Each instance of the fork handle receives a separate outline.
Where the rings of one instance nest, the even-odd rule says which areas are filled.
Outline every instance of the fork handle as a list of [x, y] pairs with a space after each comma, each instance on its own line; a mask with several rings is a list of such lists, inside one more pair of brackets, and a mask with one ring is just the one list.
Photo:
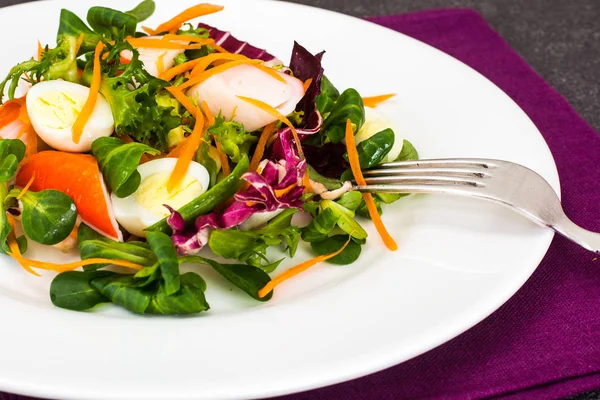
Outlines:
[[550, 226], [553, 230], [590, 251], [600, 254], [600, 233], [593, 232], [585, 229], [572, 222], [566, 215], [560, 221]]

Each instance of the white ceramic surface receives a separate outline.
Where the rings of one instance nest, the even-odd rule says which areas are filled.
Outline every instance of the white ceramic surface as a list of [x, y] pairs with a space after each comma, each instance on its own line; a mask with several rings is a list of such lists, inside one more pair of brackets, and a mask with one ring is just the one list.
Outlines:
[[[310, 389], [365, 375], [414, 357], [458, 335], [493, 312], [520, 288], [544, 256], [553, 235], [505, 209], [479, 201], [437, 196], [411, 196], [385, 208], [384, 220], [401, 247], [395, 254], [385, 250], [372, 226], [368, 224], [369, 241], [357, 263], [346, 267], [319, 265], [277, 289], [273, 299], [265, 305], [251, 300], [207, 269], [198, 270], [208, 281], [207, 297], [212, 309], [201, 316], [184, 318], [138, 317], [110, 305], [86, 314], [54, 308], [49, 301], [48, 289], [53, 273], [35, 279], [7, 257], [0, 257], [0, 390], [64, 399], [224, 399], [262, 397]], [[558, 192], [559, 182], [552, 156], [535, 126], [517, 105], [489, 81], [460, 62], [420, 42], [381, 27], [351, 17], [283, 2], [258, 0], [226, 0], [224, 12], [203, 19], [288, 61], [294, 39], [315, 53], [325, 48], [324, 71], [338, 88], [355, 87], [365, 96], [396, 92], [397, 98], [380, 107], [415, 145], [423, 158], [465, 156], [507, 159], [524, 164], [544, 175]], [[60, 1], [32, 3], [0, 10], [1, 52], [0, 71], [6, 72], [14, 63], [31, 57], [38, 41], [53, 42], [61, 6], [84, 16], [90, 5], [102, 4], [128, 10], [136, 1]], [[155, 15], [143, 25], [155, 26], [194, 1], [160, 1]], [[33, 249], [31, 257], [59, 259], [59, 254]], [[302, 250], [295, 262], [286, 262], [284, 268], [309, 255]]]

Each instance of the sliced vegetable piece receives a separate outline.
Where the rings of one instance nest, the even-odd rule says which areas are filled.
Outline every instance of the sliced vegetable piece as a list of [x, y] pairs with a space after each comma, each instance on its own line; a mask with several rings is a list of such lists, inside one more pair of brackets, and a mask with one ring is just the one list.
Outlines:
[[202, 136], [204, 129], [204, 120], [201, 113], [197, 111], [196, 116], [196, 122], [190, 137], [186, 142], [180, 156], [178, 157], [176, 165], [168, 180], [167, 185], [168, 191], [171, 191], [177, 187], [185, 176], [192, 160], [193, 160], [197, 150], [202, 142]]
[[186, 22], [192, 19], [218, 12], [223, 10], [223, 6], [202, 3], [188, 8], [171, 19], [161, 24], [154, 30], [153, 34], [165, 32], [177, 31]]
[[364, 106], [374, 108], [376, 107], [383, 102], [384, 102], [389, 99], [394, 97], [396, 96], [395, 92], [390, 94], [386, 94], [377, 96], [369, 97], [364, 97], [362, 98], [364, 105]]

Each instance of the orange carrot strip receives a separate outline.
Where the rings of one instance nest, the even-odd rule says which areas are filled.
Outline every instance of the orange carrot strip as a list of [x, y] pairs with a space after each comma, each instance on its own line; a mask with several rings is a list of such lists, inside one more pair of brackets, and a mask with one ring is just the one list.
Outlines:
[[200, 44], [188, 44], [152, 39], [136, 38], [128, 37], [126, 40], [135, 48], [152, 48], [157, 49], [180, 50], [186, 50], [199, 49], [203, 46]]
[[[363, 186], [367, 184], [361, 172], [358, 153], [356, 147], [354, 135], [350, 119], [347, 119], [346, 126], [345, 136], [348, 155], [348, 160], [350, 164], [353, 175], [358, 185]], [[398, 247], [395, 241], [391, 236], [385, 227], [377, 210], [376, 205], [372, 196], [370, 193], [362, 193], [363, 198], [367, 206], [369, 213], [378, 232], [387, 248], [392, 251], [396, 251]]]
[[303, 84], [304, 92], [306, 92], [312, 83], [313, 79], [312, 78], [308, 78]]
[[162, 40], [177, 41], [188, 41], [194, 43], [199, 43], [203, 45], [209, 46], [222, 53], [230, 53], [228, 51], [214, 41], [214, 39], [209, 39], [199, 38], [195, 36], [185, 35], [181, 35], [169, 33], [163, 36]]
[[20, 200], [27, 192], [33, 183], [35, 178], [35, 174], [34, 173], [26, 185], [19, 193], [16, 198], [18, 200]]
[[251, 104], [274, 117], [286, 125], [291, 129], [296, 145], [300, 158], [304, 160], [304, 155], [299, 137], [297, 132], [295, 128], [288, 118], [283, 115], [276, 109], [268, 104], [256, 99], [251, 98], [243, 96], [237, 96], [238, 98]]
[[249, 168], [249, 171], [256, 171], [263, 157], [267, 142], [269, 138], [275, 130], [276, 123], [274, 122], [267, 125], [263, 130], [260, 137], [251, 160]]
[[255, 66], [272, 77], [277, 80], [283, 83], [287, 83], [285, 79], [282, 76], [282, 74], [273, 69], [262, 64], [258, 64]]
[[188, 137], [184, 139], [176, 146], [165, 156], [168, 158], [177, 158], [181, 155], [183, 150], [186, 146], [186, 142], [190, 139]]
[[188, 61], [176, 66], [169, 69], [160, 74], [159, 73], [159, 78], [168, 81], [172, 80], [176, 76], [192, 69], [200, 62], [204, 59], [203, 58], [199, 58], [194, 60]]
[[263, 288], [258, 291], [258, 295], [261, 299], [269, 293], [278, 285], [319, 263], [334, 257], [343, 251], [349, 243], [352, 238], [351, 234], [348, 239], [340, 249], [332, 253], [322, 255], [306, 261], [282, 273], [267, 283]]
[[[202, 82], [213, 76], [225, 71], [226, 70], [234, 67], [240, 65], [248, 64], [253, 65], [260, 63], [262, 61], [258, 60], [242, 59], [229, 62], [225, 64], [214, 67], [209, 70], [194, 76], [194, 71], [192, 71], [192, 78], [177, 87], [182, 90]], [[197, 68], [198, 66], [194, 67]]]
[[85, 34], [81, 33], [78, 38], [76, 43], [75, 54], [77, 55], [79, 51], [82, 44], [84, 37], [84, 35]]
[[198, 109], [188, 97], [177, 87], [170, 86], [165, 89], [170, 92], [186, 109], [188, 111], [197, 119]]
[[170, 31], [175, 31], [179, 29], [183, 23], [195, 18], [206, 15], [218, 12], [223, 10], [223, 6], [214, 5], [205, 3], [190, 7], [177, 15], [171, 19], [161, 24], [155, 29], [154, 28], [154, 33], [158, 33]]
[[310, 184], [310, 180], [309, 176], [308, 171], [303, 175], [302, 181], [302, 185], [305, 187], [304, 192], [305, 193], [313, 193], [312, 185]]
[[40, 276], [40, 274], [35, 271], [25, 263], [21, 261], [22, 257], [16, 238], [16, 224], [13, 216], [7, 213], [6, 215], [10, 226], [11, 226], [11, 231], [8, 236], [7, 240], [11, 253], [10, 255], [13, 256], [26, 271], [36, 276]]
[[44, 50], [44, 49], [41, 44], [39, 40], [38, 39], [37, 46], [37, 59], [38, 61], [41, 60]]
[[191, 74], [192, 77], [198, 76], [200, 73], [204, 72], [209, 65], [217, 61], [227, 61], [250, 60], [245, 56], [237, 54], [222, 54], [216, 53], [214, 54], [210, 54], [204, 57], [197, 59], [198, 63], [194, 67]]
[[144, 266], [123, 260], [117, 260], [102, 258], [92, 258], [65, 264], [59, 264], [30, 259], [20, 256], [18, 256], [17, 260], [26, 264], [27, 265], [38, 269], [49, 270], [57, 272], [61, 272], [70, 271], [83, 266], [97, 264], [103, 264], [105, 263], [139, 270], [144, 268]]
[[142, 30], [146, 33], [151, 36], [155, 35], [156, 33], [153, 29], [145, 26], [142, 26]]
[[393, 93], [392, 94], [388, 94], [370, 97], [366, 97], [362, 99], [365, 106], [369, 107], [374, 108], [381, 103], [397, 95]]
[[278, 198], [286, 194], [298, 185], [295, 183], [294, 183], [283, 189], [278, 189], [274, 190], [274, 193], [277, 198]]
[[167, 185], [167, 190], [170, 192], [179, 185], [184, 177], [195, 154], [201, 143], [204, 126], [204, 119], [201, 112], [196, 112], [196, 122], [193, 130], [181, 152], [181, 154], [178, 158], [174, 169], [169, 178]]
[[215, 119], [206, 101], [204, 100], [200, 103], [202, 110], [207, 119], [207, 126], [206, 124], [207, 129], [213, 125], [214, 125], [215, 121]]
[[100, 54], [105, 44], [101, 41], [99, 41], [95, 49], [92, 78], [89, 95], [85, 103], [72, 128], [72, 136], [73, 142], [77, 144], [79, 143], [85, 126], [95, 107], [101, 81], [101, 77]]
[[157, 71], [159, 75], [163, 73], [165, 70], [164, 58], [167, 53], [166, 51], [165, 51], [158, 56], [156, 62]]
[[224, 177], [228, 176], [231, 172], [227, 155], [222, 151], [221, 145], [219, 141], [213, 136], [213, 138], [215, 141], [216, 148], [222, 165], [223, 175]]

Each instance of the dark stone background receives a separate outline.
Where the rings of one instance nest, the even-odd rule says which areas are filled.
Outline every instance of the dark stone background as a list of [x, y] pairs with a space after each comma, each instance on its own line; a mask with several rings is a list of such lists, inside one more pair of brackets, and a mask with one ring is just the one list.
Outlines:
[[[600, 0], [291, 0], [294, 2], [328, 9], [360, 17], [395, 14], [434, 8], [472, 8], [480, 12], [487, 20], [533, 68], [564, 96], [571, 104], [596, 130], [600, 130]], [[574, 400], [600, 400], [600, 392], [592, 392], [572, 398]], [[0, 7], [21, 3], [32, 0], [0, 0]]]

